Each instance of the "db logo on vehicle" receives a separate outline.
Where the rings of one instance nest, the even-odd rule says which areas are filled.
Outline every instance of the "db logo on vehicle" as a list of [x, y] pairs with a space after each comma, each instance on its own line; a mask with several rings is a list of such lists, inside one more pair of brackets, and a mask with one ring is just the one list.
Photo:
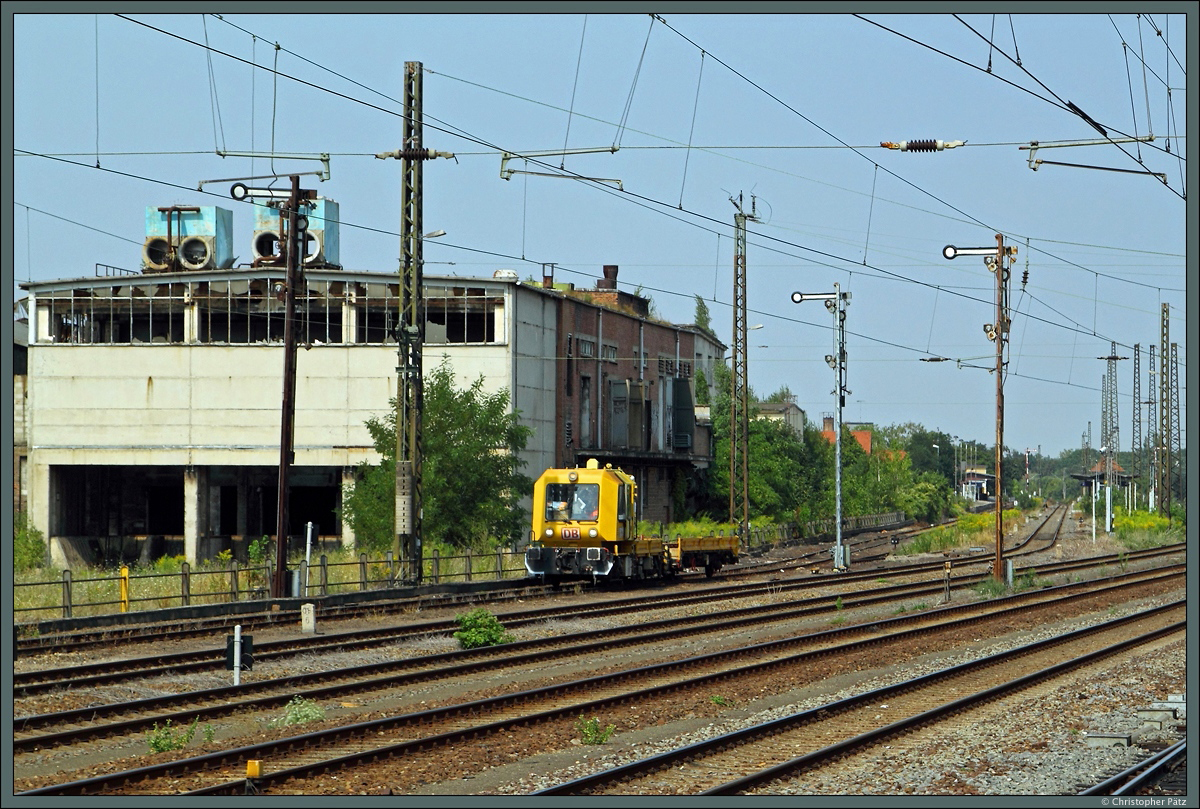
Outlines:
[[563, 528], [561, 534], [564, 539], [580, 539], [580, 530], [577, 528]]

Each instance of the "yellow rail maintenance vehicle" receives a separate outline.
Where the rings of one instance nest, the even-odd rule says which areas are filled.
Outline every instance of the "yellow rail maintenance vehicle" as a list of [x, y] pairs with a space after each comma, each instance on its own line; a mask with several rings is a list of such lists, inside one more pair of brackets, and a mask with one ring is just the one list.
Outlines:
[[737, 564], [739, 559], [740, 541], [736, 535], [724, 536], [710, 536], [703, 537], [676, 537], [667, 541], [667, 550], [673, 566], [677, 572], [703, 569], [709, 579], [726, 564]]
[[557, 587], [561, 581], [587, 579], [600, 580], [641, 579], [674, 575], [675, 571], [662, 538], [639, 538], [636, 521], [636, 484], [632, 477], [608, 463], [602, 469], [596, 459], [590, 459], [584, 468], [547, 469], [539, 478], [534, 487], [531, 543], [525, 553], [525, 565], [529, 574]]

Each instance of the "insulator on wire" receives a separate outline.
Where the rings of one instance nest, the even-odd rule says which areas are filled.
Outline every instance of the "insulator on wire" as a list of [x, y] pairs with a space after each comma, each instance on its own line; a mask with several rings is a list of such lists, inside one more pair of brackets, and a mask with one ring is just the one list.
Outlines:
[[1023, 271], [1021, 284], [1024, 289], [1029, 279], [1029, 270], [1027, 269]]
[[880, 143], [881, 147], [902, 151], [925, 152], [940, 151], [965, 145], [965, 141], [960, 140], [948, 141], [926, 139], [918, 140], [894, 142], [886, 141]]

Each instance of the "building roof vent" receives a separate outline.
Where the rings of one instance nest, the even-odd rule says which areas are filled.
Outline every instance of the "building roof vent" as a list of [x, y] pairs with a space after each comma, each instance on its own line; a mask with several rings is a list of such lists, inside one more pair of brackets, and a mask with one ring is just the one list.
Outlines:
[[604, 278], [597, 281], [596, 289], [611, 289], [615, 290], [617, 286], [618, 265], [603, 265], [602, 270]]

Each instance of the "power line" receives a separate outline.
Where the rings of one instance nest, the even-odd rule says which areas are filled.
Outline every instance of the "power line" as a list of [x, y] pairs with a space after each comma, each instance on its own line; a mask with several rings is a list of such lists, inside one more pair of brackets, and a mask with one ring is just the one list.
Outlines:
[[[169, 182], [108, 168], [100, 168], [22, 150], [16, 150], [26, 155], [43, 157], [76, 166], [215, 197], [226, 199], [225, 194], [203, 191]], [[439, 241], [441, 247], [460, 250], [539, 266], [542, 262], [508, 254]], [[929, 354], [926, 350], [898, 343], [858, 332], [847, 332], [854, 336], [872, 343], [918, 354]], [[768, 317], [790, 323], [824, 329], [832, 328], [826, 324], [819, 324], [760, 310], [747, 310], [759, 316]], [[398, 237], [397, 232], [343, 221], [338, 224], [369, 232]], [[136, 244], [137, 242], [52, 214], [31, 208], [47, 215]], [[1087, 386], [1019, 374], [1011, 374], [1016, 377], [1056, 383], [1087, 390], [1094, 390]], [[599, 278], [594, 273], [578, 270], [562, 264], [557, 264], [555, 269], [593, 279]], [[1061, 328], [1094, 337], [1102, 336], [1083, 329], [1071, 329], [1051, 321], [1029, 316], [1033, 319]], [[691, 299], [692, 295], [659, 288], [643, 286], [647, 291]], [[941, 288], [945, 291], [976, 302], [985, 303], [989, 302]], [[769, 246], [761, 245], [765, 249], [774, 249]], [[1127, 345], [1118, 342], [1123, 348]], [[929, 284], [923, 284], [935, 288]]]
[[[315, 89], [324, 91], [341, 98], [367, 106], [393, 115], [399, 117], [401, 113], [390, 111], [369, 103], [326, 88], [321, 87], [288, 74], [280, 73], [277, 69], [260, 68], [266, 70], [268, 70], [277, 76], [283, 76], [299, 83], [304, 84]], [[780, 100], [775, 96], [744, 76], [721, 60], [717, 59], [720, 64], [767, 95], [819, 129], [839, 141], [845, 147], [857, 152], [866, 159], [866, 156], [862, 154], [855, 148], [845, 143], [814, 123], [808, 118]], [[967, 220], [976, 224], [986, 227], [991, 227], [933, 194], [922, 189], [904, 178], [885, 168], [885, 172], [916, 190], [925, 195], [967, 218]], [[442, 129], [442, 131], [455, 135], [506, 153], [513, 154], [519, 157], [524, 157], [516, 152], [500, 149], [500, 147], [473, 136], [461, 129], [438, 119], [433, 116], [425, 116], [449, 128]], [[206, 44], [202, 44], [186, 38], [131, 19], [118, 14], [117, 16], [123, 18], [168, 35], [172, 37], [196, 46], [219, 53], [247, 64], [254, 64], [224, 51], [220, 51]], [[299, 56], [296, 57], [310, 64], [347, 80], [371, 92], [377, 92], [359, 83], [345, 77], [316, 63]], [[651, 15], [660, 21], [668, 28], [687, 41], [695, 47], [704, 52], [702, 48], [672, 27], [666, 24], [666, 22], [656, 15]], [[1151, 285], [1144, 285], [1115, 276], [1097, 273], [1103, 277], [1111, 278], [1113, 280], [1118, 280], [1137, 285], [1147, 286], [1147, 288], [1162, 289]], [[1066, 264], [1077, 267], [1086, 271], [1096, 272], [1082, 266], [1053, 255], [1049, 253], [1044, 253]], [[564, 176], [572, 177], [575, 179], [587, 182], [588, 179], [560, 167], [559, 170], [563, 172]], [[554, 169], [552, 165], [540, 161], [535, 158], [523, 158], [549, 169]], [[635, 195], [642, 199], [664, 207], [666, 203], [639, 195]], [[716, 224], [725, 224], [709, 217], [701, 217]], [[849, 261], [840, 257], [832, 256], [832, 254], [823, 254], [840, 260]], [[800, 249], [812, 249], [806, 248], [801, 245], [791, 245]], [[376, 93], [383, 97], [395, 100], [381, 93]], [[592, 183], [604, 190], [604, 185]], [[695, 216], [701, 216], [693, 212], [688, 212]], [[283, 49], [277, 45], [277, 51]], [[678, 210], [685, 210], [680, 207], [676, 206]], [[436, 125], [430, 128], [439, 129]], [[665, 213], [665, 211], [660, 210], [659, 213]], [[261, 67], [256, 65], [252, 65], [255, 67]], [[783, 243], [792, 244], [787, 242]]]
[[[715, 231], [710, 228], [706, 228], [701, 225], [673, 215], [666, 203], [647, 197], [629, 192], [622, 192], [622, 197], [627, 200], [652, 210], [660, 214], [669, 216], [685, 224], [688, 224], [694, 227], [699, 227], [710, 232], [716, 232], [719, 234], [720, 231]], [[282, 73], [276, 70], [254, 65], [254, 67], [258, 67], [261, 69], [268, 70], [277, 76], [283, 76], [299, 83], [304, 84], [315, 89], [324, 91], [336, 96], [373, 108], [392, 115], [399, 116], [400, 113], [393, 112], [361, 100], [319, 86], [290, 75]], [[860, 272], [862, 272], [860, 265], [856, 261], [829, 253], [827, 253], [820, 251], [784, 240], [763, 235], [763, 238], [771, 239], [772, 240], [796, 249], [808, 251], [820, 256], [824, 256], [836, 261], [840, 261], [849, 264], [853, 264], [855, 268]], [[209, 46], [198, 43], [168, 32], [162, 31], [156, 28], [134, 20], [130, 20], [131, 21], [160, 32], [172, 37], [208, 50], [215, 51], [236, 60], [241, 61], [247, 64], [252, 64], [241, 58], [217, 50]], [[898, 280], [906, 281], [912, 283], [917, 283], [932, 288], [937, 288], [933, 285], [895, 273], [889, 272], [876, 267], [869, 267], [872, 269]], [[984, 223], [974, 219], [964, 212], [958, 210], [948, 203], [927, 192], [925, 192], [902, 178], [896, 177], [899, 179], [941, 203], [965, 216], [970, 220], [978, 224], [983, 225]], [[485, 145], [492, 146], [484, 141], [471, 135], [456, 127], [446, 124], [446, 126], [451, 128], [443, 130], [475, 142]], [[689, 215], [703, 221], [707, 221], [720, 226], [723, 230], [726, 224], [726, 223], [707, 217], [695, 212], [689, 211], [682, 211]], [[515, 257], [505, 256], [499, 253], [492, 253], [488, 251], [477, 250], [473, 248], [467, 248], [459, 246], [459, 249], [464, 249], [483, 254], [490, 255], [502, 256], [506, 258], [512, 258], [518, 260], [523, 260], [525, 259]], [[362, 226], [346, 223], [353, 227], [358, 227], [364, 230], [369, 231], [383, 233], [387, 233], [391, 235], [396, 235], [390, 231]], [[587, 182], [587, 179], [575, 174], [571, 172], [564, 172], [563, 176], [573, 177], [574, 178], [582, 181]], [[598, 184], [593, 184], [594, 186], [609, 193], [616, 193], [615, 189], [609, 189], [608, 187]], [[1048, 324], [1069, 330], [1073, 329], [1051, 321], [1042, 321]], [[766, 249], [774, 250], [788, 256], [787, 252], [780, 251], [770, 246], [766, 246]], [[970, 300], [974, 300], [978, 302], [984, 302], [964, 295], [963, 297]], [[1097, 336], [1094, 332], [1081, 332], [1089, 335], [1090, 336]], [[657, 290], [671, 294], [679, 294], [665, 290]], [[825, 265], [837, 269], [845, 269], [832, 265]], [[736, 74], [737, 72], [728, 66], [721, 63]], [[1083, 267], [1080, 268], [1090, 272], [1096, 272]], [[152, 182], [160, 182], [146, 178], [138, 178], [141, 179], [146, 179]], [[553, 167], [543, 163], [545, 167], [553, 169]], [[130, 19], [119, 14], [118, 16], [128, 20]], [[137, 177], [137, 175], [129, 174], [125, 176]], [[852, 148], [848, 144], [844, 144], [846, 148]], [[804, 116], [797, 112], [800, 117], [804, 118]], [[162, 183], [166, 185], [174, 185], [169, 183]], [[1161, 290], [1161, 287], [1149, 287], [1152, 288], [1157, 288]], [[122, 172], [114, 172], [120, 174], [125, 174]], [[451, 130], [457, 130], [457, 133], [456, 133]], [[1073, 262], [1063, 262], [1070, 264]], [[1126, 279], [1117, 279], [1121, 281]], [[495, 149], [499, 147], [491, 147]], [[178, 188], [182, 186], [174, 186]], [[863, 273], [869, 275], [871, 273]], [[757, 87], [759, 85], [753, 85]], [[450, 245], [445, 245], [449, 247]]]
[[[856, 13], [854, 16], [917, 45], [926, 48], [961, 64], [986, 73], [1000, 81], [1061, 109], [1072, 113], [1086, 120], [1094, 126], [1099, 126], [1093, 121], [1087, 117], [1085, 113], [1069, 101], [1065, 102], [1022, 66], [1018, 67], [1052, 94], [1060, 103], [1051, 100], [1015, 83], [932, 46], [922, 42]], [[984, 40], [989, 41], [956, 15], [952, 15], [971, 31]], [[1113, 143], [1125, 154], [1136, 162], [1136, 158], [1118, 144]], [[1164, 183], [1171, 192], [1183, 199], [1182, 194]], [[1116, 128], [1110, 127], [1113, 131], [1124, 136], [1128, 136]], [[998, 46], [996, 50], [1012, 61]], [[1107, 138], [1112, 139], [1104, 130], [1100, 132]], [[1151, 143], [1150, 147], [1165, 152]], [[1153, 172], [1147, 170], [1144, 172], [1153, 176]]]

